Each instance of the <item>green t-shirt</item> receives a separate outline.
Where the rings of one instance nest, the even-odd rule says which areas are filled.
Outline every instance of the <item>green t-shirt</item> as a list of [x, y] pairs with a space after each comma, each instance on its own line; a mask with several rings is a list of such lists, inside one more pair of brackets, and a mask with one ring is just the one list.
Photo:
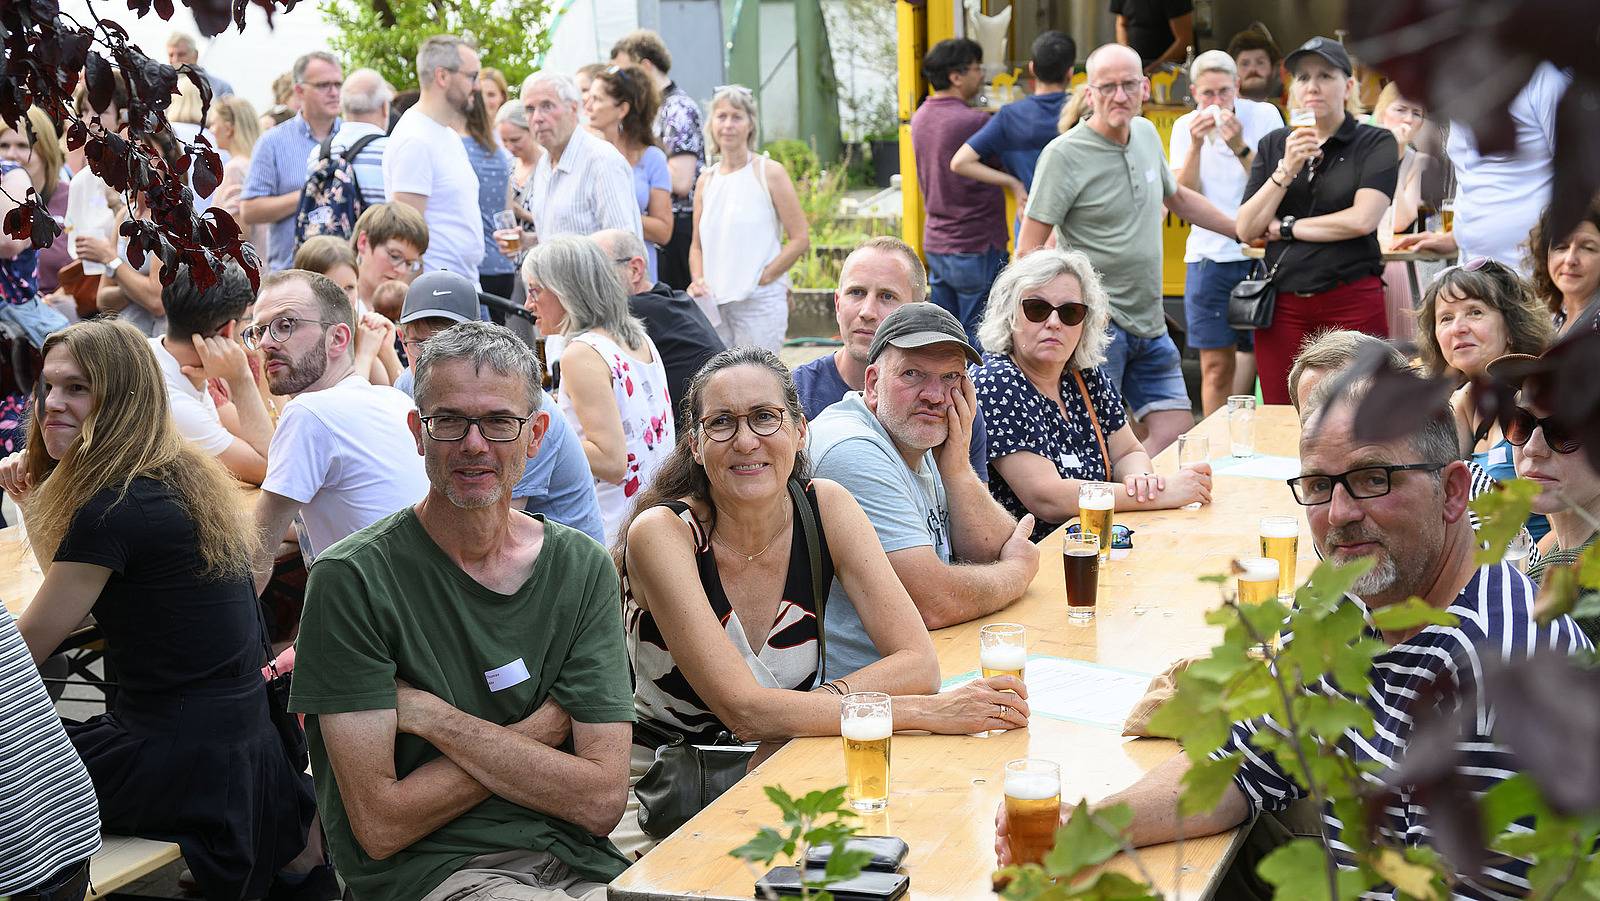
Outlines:
[[[418, 900], [474, 856], [512, 849], [547, 850], [590, 881], [609, 882], [629, 865], [610, 842], [579, 827], [494, 796], [385, 861], [372, 860], [355, 840], [332, 773], [316, 715], [396, 707], [396, 676], [474, 716], [502, 726], [523, 720], [551, 696], [577, 721], [588, 723], [632, 722], [634, 716], [617, 573], [608, 553], [590, 537], [541, 517], [546, 534], [531, 577], [517, 593], [507, 596], [487, 589], [458, 568], [424, 530], [410, 507], [355, 533], [322, 552], [311, 572], [298, 642], [291, 708], [305, 714], [320, 811], [337, 866], [358, 899]], [[400, 734], [395, 737], [396, 773], [402, 778], [441, 753], [416, 735]], [[525, 665], [528, 678], [490, 691], [488, 672], [520, 672], [517, 661]]]
[[1163, 199], [1177, 191], [1176, 179], [1168, 166], [1159, 134], [1153, 124], [1142, 117], [1131, 120], [1129, 144], [1123, 145], [1104, 137], [1085, 122], [1052, 140], [1041, 153], [1025, 213], [1031, 219], [1054, 226], [1058, 248], [1083, 251], [1099, 273], [1109, 299], [1113, 320], [1126, 331], [1142, 337], [1156, 337], [1167, 333], [1161, 297]]

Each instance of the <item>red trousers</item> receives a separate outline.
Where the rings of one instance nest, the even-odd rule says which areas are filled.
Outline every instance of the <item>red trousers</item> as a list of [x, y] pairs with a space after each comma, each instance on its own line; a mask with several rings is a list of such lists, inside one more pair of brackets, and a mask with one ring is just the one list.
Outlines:
[[1380, 276], [1370, 276], [1316, 295], [1304, 297], [1288, 292], [1278, 292], [1272, 326], [1255, 332], [1255, 353], [1263, 400], [1268, 404], [1289, 404], [1287, 377], [1294, 360], [1308, 337], [1330, 328], [1350, 329], [1382, 338], [1389, 337], [1383, 285]]

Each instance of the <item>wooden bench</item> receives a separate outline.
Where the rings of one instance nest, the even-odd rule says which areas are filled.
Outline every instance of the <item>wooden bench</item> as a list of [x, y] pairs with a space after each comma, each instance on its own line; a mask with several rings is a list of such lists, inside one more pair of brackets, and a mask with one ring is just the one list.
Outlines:
[[88, 898], [106, 898], [119, 889], [181, 858], [179, 847], [173, 843], [120, 835], [102, 834], [102, 848], [94, 854], [90, 862], [91, 889]]

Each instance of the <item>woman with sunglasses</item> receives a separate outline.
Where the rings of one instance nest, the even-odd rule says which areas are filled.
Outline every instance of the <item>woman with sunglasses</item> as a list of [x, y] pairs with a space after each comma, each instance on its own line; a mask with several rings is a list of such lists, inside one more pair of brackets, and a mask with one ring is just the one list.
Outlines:
[[1255, 332], [1256, 355], [1263, 399], [1270, 404], [1288, 404], [1287, 374], [1299, 349], [1310, 335], [1327, 328], [1347, 328], [1380, 337], [1389, 336], [1382, 279], [1383, 259], [1376, 232], [1396, 190], [1400, 154], [1394, 136], [1386, 129], [1361, 124], [1345, 107], [1356, 91], [1350, 60], [1339, 42], [1317, 36], [1284, 60], [1293, 77], [1291, 92], [1296, 112], [1311, 111], [1315, 124], [1281, 128], [1262, 139], [1237, 217], [1238, 237], [1249, 244], [1266, 240], [1265, 262], [1277, 293], [1271, 325]]
[[[1027, 721], [1026, 687], [1009, 675], [979, 680], [957, 691], [938, 694], [938, 665], [930, 638], [860, 506], [835, 482], [810, 478], [804, 415], [793, 379], [774, 353], [743, 345], [709, 359], [690, 383], [684, 406], [691, 423], [652, 486], [643, 492], [615, 553], [626, 591], [625, 615], [638, 718], [650, 725], [635, 732], [630, 786], [652, 763], [658, 743], [645, 735], [680, 732], [693, 743], [711, 743], [725, 732], [744, 742], [761, 742], [756, 762], [794, 736], [840, 734], [840, 695], [861, 690], [889, 693], [895, 729], [957, 734], [1022, 727]], [[882, 659], [856, 672], [817, 686], [821, 657], [816, 599], [838, 577]], [[637, 798], [630, 790], [629, 811], [611, 838], [626, 855], [647, 850], [651, 842], [637, 829]]]
[[235, 481], [216, 458], [181, 437], [171, 419], [166, 388], [150, 344], [134, 326], [115, 320], [92, 320], [55, 333], [45, 342], [43, 367], [25, 451], [0, 461], [0, 484], [19, 501], [44, 580], [18, 624], [36, 662], [49, 657], [91, 612], [106, 641], [106, 657], [118, 674], [118, 690], [107, 714], [66, 727], [93, 780], [104, 829], [178, 844], [203, 896], [214, 901], [268, 897], [277, 871], [303, 852], [314, 807], [308, 780], [297, 772], [270, 717], [263, 667], [265, 637], [248, 568], [254, 535]]
[[1078, 488], [1082, 481], [1121, 481], [1127, 490], [1117, 492], [1116, 509], [1168, 509], [1210, 500], [1211, 477], [1208, 463], [1166, 476], [1153, 474], [1150, 457], [1128, 423], [1119, 391], [1099, 370], [1108, 340], [1109, 304], [1097, 274], [1083, 253], [1042, 248], [1012, 264], [994, 282], [979, 334], [986, 361], [973, 380], [987, 423], [990, 492], [1015, 518], [1031, 512], [1035, 517], [1034, 541], [1041, 538], [1078, 513]]

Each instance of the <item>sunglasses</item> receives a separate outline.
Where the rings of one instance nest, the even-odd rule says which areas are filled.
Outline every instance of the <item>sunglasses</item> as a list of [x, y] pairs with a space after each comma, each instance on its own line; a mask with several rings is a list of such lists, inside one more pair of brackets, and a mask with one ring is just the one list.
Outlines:
[[1487, 257], [1477, 257], [1464, 264], [1447, 266], [1434, 275], [1430, 282], [1430, 285], [1438, 282], [1448, 274], [1455, 271], [1468, 272], [1476, 272], [1492, 261]]
[[1072, 301], [1056, 305], [1038, 298], [1026, 298], [1021, 303], [1021, 310], [1028, 320], [1035, 323], [1045, 322], [1053, 311], [1063, 326], [1074, 326], [1083, 322], [1087, 313], [1087, 307], [1085, 303]]
[[1579, 439], [1565, 428], [1557, 424], [1551, 418], [1539, 418], [1525, 408], [1520, 407], [1515, 410], [1510, 421], [1505, 427], [1504, 432], [1506, 439], [1516, 446], [1522, 447], [1530, 440], [1535, 429], [1542, 429], [1545, 441], [1552, 450], [1563, 455], [1575, 453], [1581, 447]]
[[[1125, 525], [1115, 524], [1111, 527], [1111, 549], [1132, 549], [1132, 536], [1136, 532]], [[1083, 530], [1081, 524], [1075, 523], [1065, 529], [1065, 534], [1072, 535], [1080, 534]]]

